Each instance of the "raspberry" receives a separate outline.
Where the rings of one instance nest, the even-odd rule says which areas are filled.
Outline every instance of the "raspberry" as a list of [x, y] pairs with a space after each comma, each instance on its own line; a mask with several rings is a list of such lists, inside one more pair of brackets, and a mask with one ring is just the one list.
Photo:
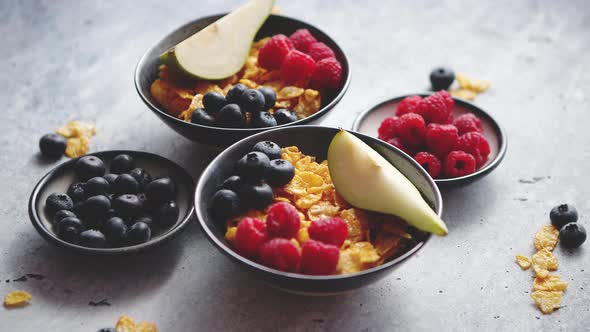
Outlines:
[[237, 228], [234, 243], [237, 252], [245, 257], [252, 258], [257, 257], [259, 247], [267, 240], [267, 230], [266, 223], [258, 219], [246, 217], [239, 222]]
[[477, 132], [469, 132], [460, 136], [457, 142], [456, 149], [462, 151], [466, 152], [470, 154], [476, 159], [477, 167], [481, 167], [487, 161], [490, 151], [490, 146], [487, 140], [481, 133]]
[[399, 125], [399, 136], [404, 144], [414, 147], [420, 146], [423, 142], [426, 129], [424, 119], [418, 114], [412, 113], [408, 113], [399, 117], [400, 124]]
[[266, 220], [269, 236], [272, 237], [293, 238], [297, 233], [300, 226], [300, 218], [296, 208], [290, 204], [285, 202], [278, 202], [269, 207]]
[[282, 64], [281, 69], [281, 79], [287, 84], [302, 84], [304, 81], [312, 76], [316, 67], [316, 63], [311, 57], [306, 54], [296, 50], [292, 50], [285, 58]]
[[441, 170], [441, 163], [439, 159], [434, 155], [427, 152], [420, 152], [415, 155], [414, 159], [425, 169], [432, 178], [438, 178]]
[[279, 34], [272, 37], [259, 51], [258, 58], [258, 62], [260, 66], [266, 69], [279, 69], [281, 66], [285, 58], [294, 47], [289, 38], [282, 34]]
[[437, 92], [433, 95], [437, 95], [441, 97], [444, 102], [446, 106], [450, 113], [453, 110], [454, 106], [454, 101], [452, 96], [445, 90], [442, 90]]
[[436, 93], [424, 99], [416, 106], [416, 113], [420, 114], [424, 119], [426, 123], [445, 123], [448, 119], [450, 112], [445, 103], [445, 102], [440, 94]]
[[425, 143], [429, 150], [435, 155], [444, 157], [449, 152], [454, 149], [455, 146], [459, 137], [457, 128], [453, 125], [438, 124], [432, 123], [427, 126], [425, 136]]
[[454, 120], [454, 124], [457, 128], [459, 132], [459, 135], [463, 135], [464, 133], [471, 132], [482, 132], [480, 120], [474, 115], [470, 113], [461, 115]]
[[295, 48], [300, 51], [306, 53], [308, 52], [311, 45], [317, 41], [311, 34], [308, 29], [298, 29], [289, 37]]
[[281, 238], [275, 238], [265, 243], [260, 247], [259, 252], [260, 263], [268, 267], [287, 272], [296, 272], [301, 260], [301, 255], [298, 248], [296, 247], [294, 243], [289, 240]]
[[452, 113], [451, 115], [450, 113], [447, 119], [443, 124], [453, 124], [454, 120]]
[[323, 43], [319, 42], [318, 42], [311, 44], [307, 53], [310, 56], [316, 61], [323, 60], [321, 59], [328, 58], [335, 58], [335, 55], [333, 51], [328, 46]]
[[407, 113], [415, 113], [416, 111], [417, 105], [422, 101], [422, 97], [420, 96], [410, 96], [405, 98], [400, 102], [395, 111], [396, 116], [400, 116]]
[[315, 221], [309, 226], [308, 231], [310, 238], [320, 241], [325, 243], [334, 245], [338, 247], [342, 246], [348, 235], [348, 227], [345, 221], [338, 217], [334, 217], [332, 218], [325, 218]]
[[475, 171], [476, 162], [474, 157], [470, 154], [463, 151], [453, 151], [448, 154], [444, 163], [444, 171], [446, 176], [451, 177], [458, 177], [470, 174]]
[[382, 122], [379, 128], [378, 129], [378, 138], [382, 140], [386, 141], [397, 136], [399, 129], [399, 118], [397, 117], [386, 117]]
[[339, 258], [339, 248], [330, 244], [325, 244], [319, 241], [314, 240], [307, 240], [302, 247], [301, 264], [301, 269], [303, 273], [313, 275], [327, 275], [335, 273]]
[[407, 154], [411, 155], [413, 154], [411, 149], [405, 145], [399, 137], [395, 137], [385, 141], [388, 143], [392, 145], [401, 150]]
[[320, 89], [323, 88], [338, 88], [341, 80], [342, 72], [342, 68], [340, 62], [334, 58], [326, 58], [317, 62], [314, 74], [313, 72], [312, 82], [313, 86]]

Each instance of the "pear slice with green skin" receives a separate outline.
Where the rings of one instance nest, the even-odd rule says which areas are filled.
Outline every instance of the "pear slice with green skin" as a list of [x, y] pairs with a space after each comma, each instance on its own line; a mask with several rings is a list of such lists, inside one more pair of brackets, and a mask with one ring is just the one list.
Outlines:
[[343, 129], [333, 137], [328, 150], [328, 162], [331, 178], [338, 193], [349, 203], [358, 208], [395, 215], [403, 219], [411, 225], [421, 230], [439, 235], [446, 235], [448, 231], [445, 224], [426, 202], [413, 184], [397, 169], [377, 152], [358, 138]]
[[224, 79], [238, 72], [247, 60], [254, 37], [271, 12], [274, 5], [274, 0], [250, 0], [249, 2], [189, 37], [161, 55], [160, 59], [163, 63], [176, 68], [189, 77], [213, 80]]

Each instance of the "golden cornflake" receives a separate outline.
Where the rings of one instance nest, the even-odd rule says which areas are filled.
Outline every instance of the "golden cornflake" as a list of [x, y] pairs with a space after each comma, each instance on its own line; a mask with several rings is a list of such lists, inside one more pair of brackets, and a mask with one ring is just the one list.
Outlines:
[[545, 314], [549, 314], [560, 307], [563, 292], [559, 291], [545, 291], [539, 290], [532, 293], [531, 296], [539, 309]]
[[367, 240], [366, 236], [368, 228], [368, 218], [366, 212], [362, 210], [355, 208], [351, 208], [342, 211], [338, 216], [346, 222], [348, 229], [348, 239], [359, 242]]
[[5, 296], [4, 299], [4, 306], [7, 307], [20, 307], [26, 305], [32, 299], [32, 295], [30, 293], [23, 291], [13, 291]]
[[156, 79], [150, 87], [150, 92], [154, 99], [166, 109], [168, 113], [174, 116], [178, 116], [180, 113], [188, 108], [190, 104], [194, 94], [188, 89], [176, 86], [168, 80]]
[[370, 242], [357, 242], [352, 244], [348, 247], [341, 251], [337, 269], [337, 273], [354, 273], [373, 267], [381, 258], [373, 246]]
[[463, 74], [457, 73], [456, 78], [457, 81], [462, 89], [473, 91], [475, 93], [479, 93], [483, 92], [489, 88], [491, 84], [487, 81], [477, 80], [473, 80]]
[[522, 255], [516, 255], [516, 263], [520, 266], [522, 270], [526, 270], [530, 268], [531, 266], [531, 260], [529, 257]]
[[84, 136], [87, 137], [93, 137], [96, 133], [96, 128], [94, 125], [81, 123], [80, 121], [70, 121], [64, 126], [56, 131], [56, 133], [66, 138], [75, 138]]
[[72, 138], [67, 139], [66, 146], [65, 155], [70, 158], [74, 158], [82, 156], [86, 154], [89, 150], [89, 145], [90, 139], [85, 136], [80, 137]]
[[535, 272], [536, 276], [542, 278], [546, 278], [549, 274], [548, 270], [556, 270], [558, 267], [558, 260], [548, 248], [544, 248], [533, 255], [532, 260], [533, 271]]
[[159, 332], [155, 324], [151, 322], [140, 322], [136, 324], [131, 317], [125, 315], [120, 317], [116, 323], [115, 328], [116, 332]]
[[561, 280], [560, 275], [549, 274], [546, 278], [542, 278], [536, 277], [533, 284], [533, 289], [543, 291], [564, 291], [568, 286], [568, 282]]
[[542, 250], [540, 249], [548, 248], [549, 250], [553, 250], [558, 240], [559, 234], [559, 230], [552, 225], [548, 224], [543, 226], [534, 236], [534, 245], [537, 250]]
[[277, 94], [277, 100], [281, 100], [297, 98], [303, 94], [305, 90], [302, 88], [297, 87], [293, 86], [289, 86], [282, 88]]
[[477, 95], [478, 94], [470, 90], [464, 89], [454, 89], [449, 91], [452, 96], [454, 97], [472, 101], [473, 100], [474, 100]]
[[237, 227], [228, 227], [226, 232], [225, 235], [225, 239], [229, 242], [233, 242], [235, 238], [237, 230]]

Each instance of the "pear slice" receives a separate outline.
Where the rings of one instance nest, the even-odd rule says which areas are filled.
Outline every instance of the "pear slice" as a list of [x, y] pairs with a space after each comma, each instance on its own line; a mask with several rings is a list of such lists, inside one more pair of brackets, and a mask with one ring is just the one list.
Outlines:
[[250, 0], [249, 2], [194, 34], [162, 54], [160, 58], [162, 62], [178, 69], [190, 77], [214, 80], [226, 78], [238, 72], [246, 61], [255, 35], [270, 14], [274, 4], [274, 0]]
[[439, 235], [446, 235], [448, 231], [445, 224], [426, 202], [413, 184], [398, 170], [378, 153], [358, 138], [343, 129], [333, 137], [328, 150], [328, 162], [331, 178], [338, 193], [349, 203], [355, 207], [378, 212], [395, 215], [403, 219], [411, 225], [421, 230]]

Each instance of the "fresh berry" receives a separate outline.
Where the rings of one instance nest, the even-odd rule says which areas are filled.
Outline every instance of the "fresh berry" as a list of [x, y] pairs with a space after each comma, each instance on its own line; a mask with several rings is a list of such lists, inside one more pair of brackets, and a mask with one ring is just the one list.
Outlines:
[[226, 97], [225, 97], [228, 104], [233, 103], [239, 103], [241, 99], [241, 95], [248, 89], [245, 85], [241, 84], [236, 84], [228, 91]]
[[412, 149], [411, 149], [402, 142], [401, 138], [397, 137], [395, 137], [385, 141], [388, 143], [392, 145], [401, 150], [407, 154], [412, 155], [413, 153]]
[[77, 160], [74, 166], [75, 173], [81, 180], [85, 181], [91, 178], [103, 176], [105, 173], [105, 166], [103, 162], [100, 158], [93, 156], [84, 156]]
[[413, 157], [419, 165], [420, 164], [427, 172], [431, 177], [435, 179], [439, 177], [441, 170], [441, 163], [439, 159], [434, 155], [430, 153], [426, 152], [420, 152]]
[[56, 224], [57, 228], [57, 234], [59, 238], [67, 242], [74, 243], [78, 241], [78, 236], [81, 232], [85, 230], [85, 227], [81, 220], [75, 217], [66, 217], [61, 220]]
[[258, 90], [264, 97], [265, 102], [263, 111], [267, 111], [275, 105], [277, 96], [275, 92], [272, 88], [263, 86], [258, 89]]
[[254, 181], [262, 179], [267, 171], [269, 167], [269, 158], [265, 153], [255, 151], [247, 154], [235, 163], [235, 170], [238, 175], [242, 176], [245, 180]]
[[395, 111], [395, 115], [400, 116], [404, 114], [411, 113], [416, 113], [417, 105], [421, 102], [423, 98], [420, 96], [414, 95], [416, 96], [410, 96], [403, 99], [398, 105]]
[[282, 238], [275, 238], [261, 245], [259, 249], [259, 257], [260, 263], [268, 267], [287, 272], [296, 272], [301, 260], [301, 255], [298, 248], [296, 247], [294, 243], [289, 240]]
[[318, 89], [327, 88], [337, 88], [339, 87], [342, 75], [342, 67], [339, 61], [334, 58], [326, 58], [317, 62], [312, 78], [312, 85]]
[[384, 141], [386, 141], [392, 138], [397, 137], [399, 129], [400, 122], [398, 117], [387, 117], [382, 121], [378, 130], [378, 138]]
[[443, 123], [441, 124], [453, 124], [454, 120], [452, 113], [451, 115], [450, 113], [446, 121]]
[[271, 237], [280, 237], [288, 239], [294, 237], [298, 232], [300, 225], [300, 217], [296, 208], [291, 204], [284, 202], [278, 202], [269, 207], [266, 219], [268, 235]]
[[135, 163], [133, 157], [127, 154], [122, 154], [115, 156], [112, 160], [110, 164], [110, 172], [114, 174], [119, 174], [126, 173], [130, 171], [134, 168], [135, 168]]
[[142, 168], [135, 168], [129, 172], [129, 175], [133, 176], [137, 181], [139, 183], [140, 189], [141, 191], [149, 183], [153, 180], [149, 172]]
[[578, 213], [575, 207], [571, 205], [565, 204], [561, 204], [554, 207], [550, 212], [550, 218], [551, 222], [557, 229], [561, 229], [564, 225], [570, 223], [578, 221]]
[[294, 32], [289, 38], [296, 49], [302, 52], [307, 53], [311, 45], [317, 41], [309, 31], [308, 29], [299, 29]]
[[125, 243], [127, 234], [128, 228], [125, 222], [119, 217], [110, 217], [104, 224], [102, 229], [107, 240], [110, 244], [116, 247], [121, 246]]
[[246, 217], [241, 220], [238, 224], [235, 237], [234, 244], [236, 251], [242, 256], [250, 258], [257, 258], [260, 246], [267, 240], [267, 226], [265, 222], [258, 219]]
[[215, 118], [206, 111], [205, 109], [201, 108], [197, 108], [192, 112], [191, 117], [191, 123], [203, 125], [208, 126], [215, 126]]
[[150, 202], [158, 204], [175, 199], [176, 195], [176, 186], [173, 180], [169, 177], [161, 177], [150, 182], [145, 188], [145, 193], [147, 198]]
[[490, 153], [490, 146], [487, 140], [481, 133], [477, 132], [469, 132], [460, 136], [457, 141], [456, 150], [464, 151], [470, 154], [475, 158], [477, 167], [481, 167], [487, 160]]
[[453, 70], [447, 67], [439, 67], [432, 70], [430, 74], [430, 80], [432, 87], [434, 91], [446, 90], [450, 87], [453, 82], [455, 78], [455, 74], [454, 74]]
[[140, 217], [135, 219], [133, 223], [142, 222], [149, 226], [151, 230], [154, 226], [155, 228], [155, 224], [152, 217], [148, 216], [142, 216]]
[[72, 199], [74, 203], [80, 202], [86, 198], [85, 189], [85, 183], [79, 182], [75, 182], [70, 185], [67, 191], [67, 195]]
[[108, 173], [103, 176], [103, 178], [108, 182], [110, 186], [113, 186], [115, 181], [118, 176], [117, 174], [109, 173]]
[[220, 93], [211, 91], [203, 95], [202, 103], [206, 110], [210, 114], [214, 114], [218, 112], [221, 108], [227, 104], [226, 98]]
[[73, 201], [67, 194], [59, 193], [51, 193], [46, 199], [45, 204], [45, 208], [49, 215], [53, 216], [57, 211], [64, 210], [72, 210], [74, 205]]
[[476, 168], [476, 163], [475, 159], [471, 154], [461, 151], [451, 151], [447, 156], [444, 162], [444, 172], [447, 177], [457, 177], [464, 176], [470, 174], [474, 172]]
[[112, 189], [113, 193], [120, 195], [123, 194], [133, 194], [137, 193], [140, 189], [140, 185], [136, 179], [136, 178], [129, 174], [123, 173], [125, 174], [121, 174], [116, 178]]
[[263, 182], [257, 183], [249, 183], [245, 184], [243, 190], [240, 194], [245, 198], [248, 206], [257, 209], [263, 209], [272, 202], [273, 198], [273, 194], [272, 189], [268, 184]]
[[240, 212], [242, 205], [239, 197], [237, 193], [231, 190], [225, 189], [221, 189], [216, 192], [213, 196], [211, 200], [211, 213], [214, 217], [216, 219], [220, 221], [224, 221], [228, 218], [236, 215]]
[[316, 68], [316, 63], [309, 55], [293, 49], [287, 56], [284, 61], [281, 68], [281, 79], [286, 84], [299, 85], [303, 85], [306, 80], [312, 77]]
[[420, 114], [424, 119], [426, 123], [445, 123], [448, 119], [450, 112], [442, 96], [443, 95], [435, 94], [425, 98], [417, 105], [416, 109], [416, 113]]
[[265, 98], [263, 94], [259, 91], [254, 89], [249, 89], [243, 92], [241, 96], [239, 105], [241, 106], [242, 111], [247, 112], [254, 113], [263, 111], [265, 107]]
[[[97, 221], [107, 216], [109, 211], [111, 208], [111, 202], [106, 196], [102, 195], [99, 195], [90, 197], [84, 202], [83, 207], [83, 211], [82, 215], [89, 218], [95, 219]], [[78, 213], [75, 214], [79, 215]]]
[[253, 146], [252, 151], [262, 152], [263, 153], [271, 160], [276, 159], [280, 159], [282, 154], [281, 147], [277, 144], [271, 141], [260, 141]]
[[264, 46], [260, 48], [258, 55], [258, 64], [263, 68], [272, 70], [273, 69], [280, 69], [281, 66], [285, 58], [288, 54], [294, 47], [290, 39], [283, 34], [279, 34], [272, 37]]
[[175, 201], [171, 200], [162, 204], [156, 209], [154, 213], [154, 217], [156, 221], [160, 227], [169, 227], [175, 224], [178, 219], [179, 213], [179, 208]]
[[267, 181], [271, 186], [275, 187], [279, 187], [284, 185], [290, 182], [293, 178], [295, 173], [295, 169], [293, 165], [289, 161], [282, 159], [275, 159], [270, 161], [270, 165], [265, 177]]
[[426, 130], [425, 126], [425, 122], [423, 118], [418, 114], [412, 113], [408, 113], [399, 117], [399, 136], [404, 144], [413, 147], [417, 147], [423, 144]]
[[127, 242], [132, 245], [136, 245], [144, 243], [149, 241], [151, 237], [151, 229], [146, 223], [142, 222], [135, 222], [129, 229], [127, 233]]
[[90, 196], [101, 195], [105, 195], [109, 192], [110, 188], [110, 184], [105, 178], [101, 177], [95, 177], [90, 179], [86, 182], [86, 184], [84, 190], [85, 190], [85, 194], [90, 197]]
[[263, 128], [272, 127], [277, 125], [277, 121], [276, 120], [272, 114], [268, 112], [257, 112], [252, 114], [250, 125], [253, 128]]
[[451, 151], [455, 148], [457, 141], [459, 137], [457, 128], [452, 125], [448, 125], [431, 123], [427, 126], [425, 136], [425, 143], [428, 148], [430, 152], [440, 157], [444, 157]]
[[240, 128], [244, 127], [245, 123], [245, 117], [240, 108], [237, 104], [232, 103], [222, 107], [217, 116], [216, 123], [222, 127], [233, 128]]
[[78, 239], [80, 245], [85, 247], [96, 248], [104, 248], [106, 245], [106, 239], [103, 233], [97, 230], [91, 229], [92, 230], [87, 230], [80, 233]]
[[221, 189], [227, 189], [233, 191], [237, 193], [242, 191], [245, 183], [243, 179], [239, 176], [235, 175], [232, 175], [223, 182], [220, 188]]
[[338, 263], [340, 251], [338, 247], [334, 245], [322, 243], [322, 242], [310, 239], [304, 243], [302, 247], [301, 264], [301, 270], [304, 274], [317, 275], [329, 275], [335, 272]]
[[77, 217], [75, 213], [71, 211], [67, 210], [60, 210], [56, 212], [52, 220], [53, 224], [53, 225], [57, 225], [62, 219], [69, 217]]
[[311, 239], [317, 240], [327, 244], [331, 244], [338, 247], [342, 246], [348, 235], [348, 227], [345, 221], [338, 217], [331, 218], [325, 218], [318, 220], [312, 222], [308, 229], [308, 232]]
[[470, 113], [466, 113], [454, 119], [454, 124], [457, 128], [460, 135], [470, 132], [482, 132], [480, 120], [474, 115]]
[[273, 114], [276, 120], [278, 125], [280, 125], [290, 123], [298, 120], [297, 115], [292, 111], [287, 109], [281, 108], [282, 109], [277, 109]]
[[319, 61], [326, 58], [335, 58], [335, 55], [331, 48], [329, 47], [325, 44], [321, 42], [317, 42], [312, 44], [311, 44], [307, 53], [310, 56], [316, 61]]
[[452, 111], [454, 107], [454, 100], [452, 96], [445, 90], [443, 90], [435, 93], [435, 95], [436, 95], [443, 100], [449, 112], [453, 112]]
[[41, 137], [39, 143], [39, 147], [43, 155], [50, 158], [57, 158], [61, 157], [64, 153], [66, 149], [67, 141], [64, 137], [58, 134], [54, 133], [50, 133]]
[[561, 229], [559, 235], [559, 240], [562, 246], [569, 248], [574, 248], [578, 247], [586, 241], [587, 235], [585, 228], [580, 224], [574, 222], [564, 225]]
[[113, 200], [112, 206], [118, 215], [122, 217], [126, 217], [130, 218], [139, 216], [142, 211], [143, 205], [140, 201], [137, 195], [131, 194], [125, 194], [119, 196]]

